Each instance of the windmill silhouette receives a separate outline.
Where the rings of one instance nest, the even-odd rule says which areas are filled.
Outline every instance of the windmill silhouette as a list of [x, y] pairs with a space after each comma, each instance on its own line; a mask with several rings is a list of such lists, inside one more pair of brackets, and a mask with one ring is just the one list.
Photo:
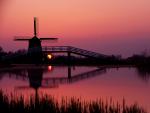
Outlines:
[[53, 41], [51, 40], [56, 40], [59, 38], [38, 38], [37, 33], [37, 19], [38, 18], [34, 17], [34, 35], [31, 39], [30, 37], [16, 36], [14, 40], [17, 41], [28, 41], [29, 45], [28, 43], [28, 55], [30, 59], [31, 62], [34, 63], [40, 63], [42, 59], [43, 55], [42, 54], [42, 50], [41, 41], [49, 40]]

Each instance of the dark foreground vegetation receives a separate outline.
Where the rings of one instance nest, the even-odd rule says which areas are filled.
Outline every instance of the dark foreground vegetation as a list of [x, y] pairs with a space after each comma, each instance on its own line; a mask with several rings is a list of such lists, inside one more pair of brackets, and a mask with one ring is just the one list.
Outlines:
[[46, 96], [46, 95], [39, 98], [36, 98], [36, 102], [34, 98], [35, 97], [31, 97], [28, 102], [25, 102], [22, 96], [16, 98], [15, 96], [11, 95], [11, 97], [9, 97], [6, 95], [1, 91], [0, 92], [0, 113], [146, 113], [146, 111], [142, 108], [140, 107], [136, 104], [134, 104], [130, 106], [126, 105], [124, 99], [122, 103], [123, 104], [115, 103], [110, 99], [111, 100], [107, 101], [106, 102], [100, 99], [96, 101], [83, 101], [80, 99], [76, 98], [64, 99], [62, 97], [62, 101], [60, 103], [51, 96]]

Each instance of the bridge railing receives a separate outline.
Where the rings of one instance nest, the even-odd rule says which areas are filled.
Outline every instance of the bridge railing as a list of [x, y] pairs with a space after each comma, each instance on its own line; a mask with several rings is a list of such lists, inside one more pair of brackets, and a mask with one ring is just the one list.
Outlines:
[[83, 54], [88, 56], [99, 57], [105, 56], [105, 55], [94, 52], [82, 49], [73, 47], [69, 47], [71, 52], [73, 52]]
[[71, 52], [81, 54], [91, 56], [92, 54], [85, 50], [77, 48], [70, 47], [70, 50]]
[[44, 46], [43, 48], [42, 46], [42, 51], [68, 51], [68, 46]]
[[103, 57], [107, 57], [109, 56], [105, 55], [94, 52], [82, 49], [70, 46], [49, 46], [41, 48], [44, 50], [42, 51], [56, 51], [67, 52], [71, 52], [77, 54], [79, 54], [85, 56], [93, 57], [98, 58]]
[[106, 73], [106, 69], [104, 68], [101, 68], [97, 69], [90, 71], [82, 73], [75, 75], [72, 76], [71, 74], [71, 78], [66, 77], [56, 78], [47, 78], [43, 79], [43, 83], [48, 84], [69, 84], [77, 82], [83, 80], [91, 78], [96, 76], [103, 75], [101, 74]]

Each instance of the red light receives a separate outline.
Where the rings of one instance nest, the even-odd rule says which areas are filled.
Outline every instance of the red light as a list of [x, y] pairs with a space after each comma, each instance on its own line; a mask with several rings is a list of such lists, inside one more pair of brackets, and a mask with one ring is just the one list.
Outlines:
[[52, 70], [52, 66], [48, 66], [48, 71], [51, 71]]

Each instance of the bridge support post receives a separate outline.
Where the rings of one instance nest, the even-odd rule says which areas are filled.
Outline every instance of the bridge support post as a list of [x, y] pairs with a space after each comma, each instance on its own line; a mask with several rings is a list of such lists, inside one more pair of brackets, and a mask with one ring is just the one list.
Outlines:
[[69, 67], [71, 64], [71, 52], [66, 53], [68, 54], [68, 61], [67, 62]]
[[71, 52], [68, 52], [68, 60], [67, 58], [68, 62], [67, 60], [68, 68], [68, 79], [71, 79]]
[[68, 79], [71, 79], [71, 66], [68, 65]]

